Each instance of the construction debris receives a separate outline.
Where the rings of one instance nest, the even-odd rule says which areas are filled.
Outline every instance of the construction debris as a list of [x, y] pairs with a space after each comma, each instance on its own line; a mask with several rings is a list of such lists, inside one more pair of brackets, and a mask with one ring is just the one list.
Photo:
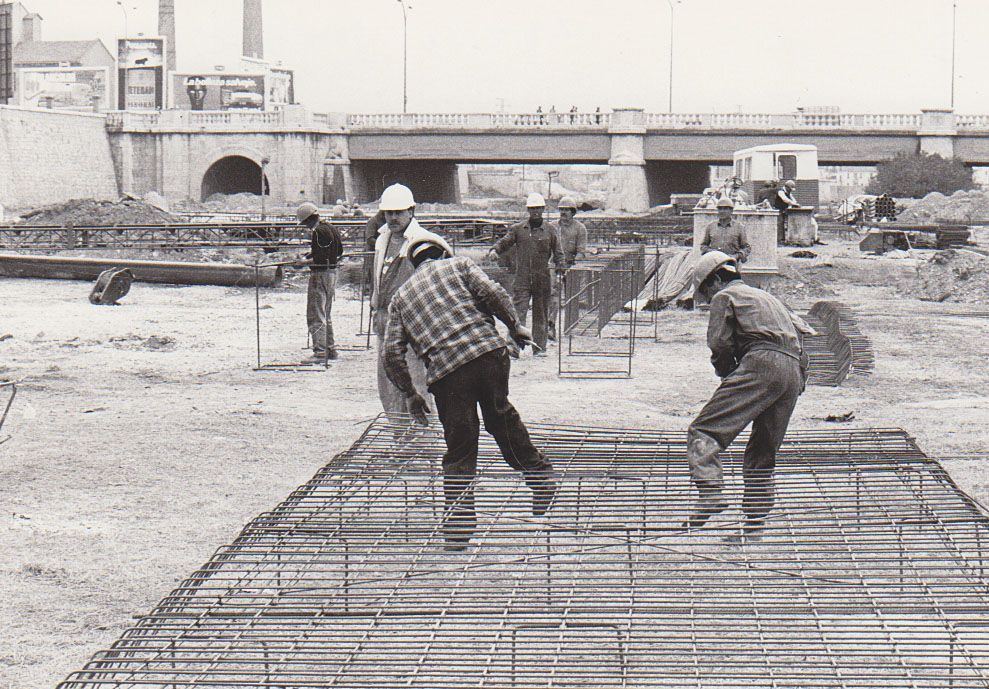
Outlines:
[[533, 517], [530, 492], [519, 474], [501, 462], [493, 439], [482, 435], [478, 468], [478, 529], [466, 552], [443, 551], [442, 430], [378, 420], [351, 446], [273, 510], [264, 512], [124, 632], [121, 639], [59, 685], [60, 689], [223, 687], [547, 687], [791, 687], [948, 687], [971, 689], [987, 685], [989, 519], [902, 430], [864, 429], [789, 432], [779, 453], [775, 480], [776, 505], [760, 542], [738, 546], [725, 541], [740, 532], [741, 445], [724, 452], [730, 509], [693, 534], [678, 530], [692, 497], [683, 432], [529, 425], [535, 443], [547, 452], [560, 473], [560, 491], [546, 516]]
[[923, 300], [941, 302], [984, 303], [989, 293], [989, 257], [962, 249], [948, 249], [935, 254], [918, 268], [918, 297]]
[[932, 192], [899, 214], [896, 221], [907, 223], [929, 223], [943, 221], [964, 223], [969, 222], [989, 221], [989, 193], [978, 190], [961, 191], [954, 192], [950, 197], [938, 192]]
[[117, 268], [112, 268], [101, 272], [89, 296], [90, 303], [97, 305], [117, 305], [120, 299], [128, 293], [134, 278], [132, 271], [128, 268], [121, 269]]
[[22, 224], [32, 226], [53, 226], [66, 227], [164, 224], [178, 222], [179, 218], [148, 203], [131, 197], [126, 197], [118, 201], [100, 201], [89, 199], [79, 199], [40, 208], [22, 214]]

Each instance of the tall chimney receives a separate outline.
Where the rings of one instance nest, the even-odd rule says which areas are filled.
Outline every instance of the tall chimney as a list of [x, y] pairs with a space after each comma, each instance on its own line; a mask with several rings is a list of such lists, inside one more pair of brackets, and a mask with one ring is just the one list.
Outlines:
[[263, 34], [262, 11], [262, 0], [244, 0], [243, 7], [243, 55], [263, 60]]
[[165, 37], [166, 43], [166, 71], [173, 71], [176, 69], [175, 20], [175, 0], [159, 0], [158, 13], [158, 31], [159, 35]]

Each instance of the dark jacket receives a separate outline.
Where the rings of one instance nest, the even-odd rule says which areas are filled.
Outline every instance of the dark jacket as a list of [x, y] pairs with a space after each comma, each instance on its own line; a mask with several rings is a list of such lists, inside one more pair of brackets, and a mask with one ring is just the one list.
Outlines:
[[554, 224], [545, 222], [538, 228], [531, 228], [528, 219], [512, 226], [503, 238], [496, 243], [493, 248], [499, 256], [516, 246], [516, 268], [515, 287], [527, 287], [533, 291], [541, 291], [550, 294], [552, 283], [549, 266], [550, 259], [558, 269], [563, 269], [565, 265], [558, 231]]
[[336, 267], [339, 259], [343, 254], [343, 242], [340, 232], [330, 224], [320, 220], [312, 230], [310, 255], [312, 260], [311, 270], [323, 270]]

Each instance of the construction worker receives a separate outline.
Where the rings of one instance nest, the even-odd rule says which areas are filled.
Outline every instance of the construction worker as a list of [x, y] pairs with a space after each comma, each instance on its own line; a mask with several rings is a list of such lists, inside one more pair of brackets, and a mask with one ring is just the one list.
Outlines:
[[683, 529], [700, 528], [710, 517], [727, 508], [723, 495], [723, 473], [719, 454], [752, 422], [752, 432], [744, 452], [743, 471], [744, 489], [742, 507], [745, 517], [742, 540], [759, 538], [774, 501], [773, 478], [776, 456], [798, 398], [805, 386], [807, 359], [802, 348], [802, 335], [815, 332], [773, 296], [741, 281], [735, 260], [724, 252], [712, 251], [700, 257], [694, 272], [695, 291], [711, 302], [707, 339], [715, 372], [723, 381], [688, 429], [688, 457], [692, 480], [700, 495]]
[[337, 277], [337, 264], [343, 253], [343, 240], [338, 230], [328, 223], [321, 221], [317, 207], [309, 202], [300, 205], [296, 213], [298, 222], [311, 230], [310, 252], [305, 255], [309, 259], [310, 273], [307, 291], [307, 302], [306, 317], [313, 353], [309, 364], [339, 358], [335, 346], [331, 315]]
[[756, 192], [756, 205], [766, 204], [773, 205], [773, 197], [777, 195], [778, 180], [771, 180], [765, 182], [758, 192]]
[[[565, 269], [569, 269], [575, 265], [576, 259], [585, 257], [587, 253], [587, 228], [580, 222], [575, 220], [577, 209], [576, 201], [570, 196], [565, 196], [560, 199], [558, 206], [560, 217], [557, 227], [559, 234]], [[548, 337], [552, 340], [556, 340], [556, 321], [559, 309], [561, 283], [558, 279], [554, 284], [547, 317]]]
[[732, 257], [739, 263], [745, 263], [752, 250], [748, 242], [744, 226], [733, 221], [734, 203], [728, 197], [723, 197], [717, 201], [718, 220], [710, 223], [705, 227], [703, 239], [700, 248], [701, 253], [705, 254], [712, 251], [720, 251]]
[[521, 322], [525, 322], [531, 300], [532, 306], [532, 328], [537, 349], [536, 354], [544, 354], [547, 346], [547, 313], [552, 290], [552, 281], [549, 265], [551, 258], [559, 274], [565, 270], [557, 228], [550, 223], [544, 223], [545, 200], [539, 193], [531, 193], [527, 198], [528, 219], [511, 226], [506, 234], [488, 252], [500, 256], [512, 248], [516, 247], [516, 270], [513, 291], [514, 305]]
[[[373, 328], [378, 340], [378, 365], [377, 376], [379, 395], [384, 412], [400, 419], [409, 412], [407, 396], [393, 384], [387, 375], [384, 366], [384, 341], [388, 318], [388, 309], [393, 295], [412, 276], [413, 270], [407, 254], [409, 242], [415, 239], [432, 238], [444, 245], [452, 256], [453, 251], [441, 237], [422, 228], [414, 217], [415, 201], [411, 190], [400, 184], [394, 184], [385, 189], [382, 195], [379, 209], [384, 215], [385, 224], [380, 227], [374, 246], [374, 257], [372, 269], [372, 290], [371, 305], [373, 312]], [[409, 351], [407, 364], [417, 391], [423, 396], [427, 396], [425, 363], [413, 351]]]
[[411, 347], [427, 364], [427, 379], [444, 432], [447, 449], [443, 459], [446, 512], [444, 532], [449, 550], [464, 549], [476, 527], [473, 486], [476, 473], [479, 433], [478, 406], [486, 429], [496, 440], [506, 462], [521, 472], [533, 495], [532, 514], [542, 516], [550, 506], [557, 489], [550, 462], [533, 444], [522, 420], [508, 398], [510, 362], [506, 340], [496, 330], [495, 317], [508, 327], [509, 336], [521, 347], [528, 343], [531, 334], [522, 324], [506, 291], [466, 257], [453, 257], [447, 244], [436, 237], [419, 237], [409, 241], [408, 255], [415, 272], [397, 291], [391, 301], [384, 356], [385, 369], [391, 381], [408, 398], [408, 408], [419, 423], [426, 425], [429, 405], [413, 384], [407, 364], [407, 350]]
[[791, 208], [799, 208], [800, 206], [793, 195], [796, 188], [796, 183], [792, 180], [787, 180], [773, 198], [772, 206], [778, 210], [777, 238], [778, 244], [784, 243], [786, 239], [787, 217], [787, 211]]

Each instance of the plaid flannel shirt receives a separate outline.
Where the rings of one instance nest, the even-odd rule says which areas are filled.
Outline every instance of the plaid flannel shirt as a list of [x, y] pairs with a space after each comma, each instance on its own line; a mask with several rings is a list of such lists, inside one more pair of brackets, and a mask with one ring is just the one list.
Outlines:
[[427, 366], [427, 383], [432, 384], [468, 362], [508, 344], [496, 329], [494, 318], [503, 321], [513, 333], [518, 324], [518, 318], [510, 297], [502, 287], [492, 280], [472, 261], [464, 256], [428, 261], [419, 266], [411, 278], [398, 289], [391, 302], [384, 347], [384, 368], [389, 379], [408, 396], [414, 392], [405, 357], [409, 344]]

